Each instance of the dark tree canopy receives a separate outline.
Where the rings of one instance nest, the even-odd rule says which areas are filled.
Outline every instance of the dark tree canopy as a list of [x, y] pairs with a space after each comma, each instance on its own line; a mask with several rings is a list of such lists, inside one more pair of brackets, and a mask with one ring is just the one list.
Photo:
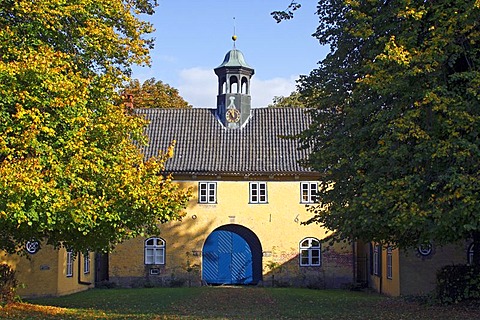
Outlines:
[[285, 10], [280, 10], [274, 11], [271, 13], [272, 17], [276, 20], [277, 24], [284, 20], [288, 20], [293, 18], [294, 16], [294, 12], [299, 9], [301, 8], [301, 4], [298, 2], [294, 0], [292, 0]]
[[330, 45], [331, 51], [318, 67], [300, 80], [301, 94], [308, 97], [307, 103], [313, 117], [313, 125], [301, 136], [301, 141], [313, 150], [305, 164], [323, 173], [324, 177], [319, 194], [320, 205], [315, 208], [310, 223], [318, 223], [336, 231], [337, 238], [360, 239], [408, 247], [431, 241], [443, 244], [465, 239], [474, 239], [475, 263], [480, 263], [480, 14], [480, 3], [474, 0], [458, 1], [449, 0], [429, 1], [368, 1], [328, 0], [318, 2], [319, 27], [314, 35], [322, 45]]
[[154, 78], [146, 79], [142, 85], [138, 79], [133, 79], [125, 86], [124, 93], [126, 95], [131, 95], [133, 99], [133, 106], [136, 108], [192, 108], [192, 106], [181, 97], [178, 90], [163, 82]]

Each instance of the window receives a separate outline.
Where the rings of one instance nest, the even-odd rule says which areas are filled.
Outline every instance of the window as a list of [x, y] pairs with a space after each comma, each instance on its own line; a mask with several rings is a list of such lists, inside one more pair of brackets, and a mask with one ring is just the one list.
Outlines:
[[163, 239], [159, 238], [150, 238], [145, 241], [145, 264], [165, 264], [165, 242]]
[[426, 244], [419, 245], [417, 249], [417, 250], [420, 255], [425, 257], [430, 255], [432, 253], [433, 245], [430, 243], [424, 243]]
[[37, 241], [31, 240], [33, 241], [27, 241], [26, 245], [25, 246], [26, 251], [30, 254], [34, 254], [38, 252], [40, 248], [40, 245], [38, 241]]
[[250, 203], [267, 203], [267, 186], [266, 182], [251, 182], [250, 185]]
[[149, 270], [149, 274], [152, 275], [159, 275], [160, 273], [160, 269], [158, 268], [152, 268]]
[[199, 189], [198, 202], [201, 203], [216, 203], [217, 199], [216, 198], [216, 183], [212, 182], [200, 182], [199, 185]]
[[387, 247], [387, 263], [387, 277], [388, 279], [392, 279], [393, 275], [393, 268], [392, 251], [392, 247]]
[[89, 274], [90, 272], [90, 255], [88, 251], [83, 255], [84, 261], [83, 259], [84, 263], [83, 265], [84, 269], [84, 274]]
[[473, 265], [474, 248], [474, 243], [470, 244], [470, 245], [468, 249], [468, 254], [467, 261], [468, 259], [468, 264]]
[[373, 244], [373, 253], [372, 257], [373, 261], [373, 274], [379, 276], [381, 275], [381, 247], [379, 244], [375, 244], [374, 246]]
[[315, 238], [304, 238], [300, 243], [300, 266], [321, 266], [321, 245], [319, 240]]
[[317, 182], [301, 182], [300, 186], [301, 192], [301, 203], [312, 203], [316, 202], [317, 194], [318, 190], [318, 186]]
[[71, 251], [67, 251], [66, 254], [66, 276], [68, 277], [72, 277], [73, 275], [73, 259], [74, 261], [73, 252]]

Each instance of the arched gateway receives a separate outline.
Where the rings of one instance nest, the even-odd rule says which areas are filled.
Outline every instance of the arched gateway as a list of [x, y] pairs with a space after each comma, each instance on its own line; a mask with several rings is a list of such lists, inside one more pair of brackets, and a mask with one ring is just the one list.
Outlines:
[[204, 244], [202, 252], [202, 280], [209, 284], [257, 284], [262, 278], [262, 250], [260, 242], [257, 236], [249, 229], [239, 225], [229, 224], [220, 227], [214, 230], [207, 238]]

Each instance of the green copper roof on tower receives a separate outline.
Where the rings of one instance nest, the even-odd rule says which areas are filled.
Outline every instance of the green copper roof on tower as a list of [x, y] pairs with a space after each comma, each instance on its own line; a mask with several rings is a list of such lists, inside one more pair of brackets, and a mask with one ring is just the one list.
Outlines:
[[237, 49], [233, 49], [226, 53], [223, 63], [219, 66], [216, 68], [227, 67], [245, 67], [247, 68], [254, 69], [250, 66], [249, 66], [245, 60], [243, 53], [239, 50]]

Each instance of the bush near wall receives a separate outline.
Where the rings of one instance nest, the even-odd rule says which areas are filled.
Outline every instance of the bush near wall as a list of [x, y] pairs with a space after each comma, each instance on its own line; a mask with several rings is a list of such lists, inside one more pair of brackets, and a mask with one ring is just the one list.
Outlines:
[[436, 287], [437, 299], [442, 303], [446, 304], [457, 303], [461, 301], [468, 300], [480, 299], [480, 266], [460, 265], [453, 265], [451, 266], [446, 266], [439, 270], [437, 274], [437, 283]]
[[8, 303], [13, 301], [15, 297], [15, 293], [17, 286], [17, 281], [15, 277], [15, 272], [9, 265], [5, 264], [0, 264], [0, 304]]

